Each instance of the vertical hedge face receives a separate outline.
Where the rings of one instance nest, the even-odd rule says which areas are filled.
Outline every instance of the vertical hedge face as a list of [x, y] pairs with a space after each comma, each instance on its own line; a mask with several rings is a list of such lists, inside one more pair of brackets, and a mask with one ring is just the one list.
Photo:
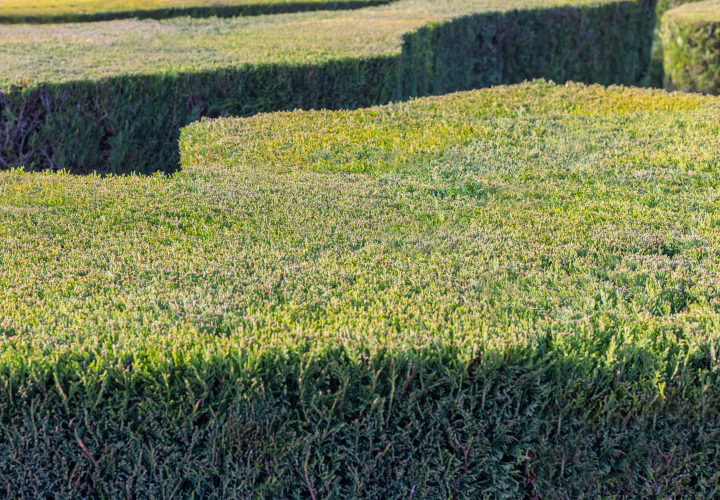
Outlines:
[[720, 94], [720, 2], [711, 0], [669, 11], [662, 20], [662, 38], [664, 54], [665, 85], [666, 89], [706, 93], [716, 95]]
[[77, 173], [99, 172], [114, 173], [176, 171], [179, 161], [177, 140], [180, 128], [204, 116], [243, 116], [269, 111], [316, 108], [340, 109], [365, 106], [416, 96], [431, 95], [541, 77], [561, 82], [569, 80], [607, 84], [637, 84], [647, 69], [652, 39], [653, 1], [608, 2], [592, 7], [574, 6], [469, 15], [452, 21], [427, 26], [405, 36], [400, 55], [365, 59], [346, 58], [319, 65], [252, 65], [191, 74], [124, 76], [95, 81], [15, 87], [0, 93], [0, 169], [23, 167], [30, 170], [66, 170]]
[[720, 106], [710, 97], [536, 82], [354, 111], [285, 113], [197, 123], [183, 129], [181, 143], [184, 171], [174, 176], [85, 176], [0, 174], [0, 498], [79, 498], [436, 499], [715, 498], [720, 478], [720, 357], [717, 202]]
[[638, 83], [643, 87], [662, 88], [664, 80], [663, 57], [663, 49], [660, 34], [660, 20], [666, 11], [687, 3], [698, 1], [696, 0], [656, 0], [654, 10], [651, 15], [652, 23], [656, 26], [652, 35], [653, 39], [650, 60], [646, 72]]
[[270, 111], [315, 108], [357, 108], [391, 100], [396, 86], [396, 62], [388, 57], [363, 60], [346, 60], [318, 66], [286, 66], [270, 65], [250, 66], [196, 74], [129, 76], [91, 82], [76, 82], [0, 92], [0, 126], [5, 139], [0, 145], [0, 165], [5, 168], [24, 167], [29, 170], [66, 170], [80, 174], [94, 172], [121, 174], [133, 172], [148, 174], [158, 171], [169, 173], [176, 170], [179, 162], [178, 141], [180, 128], [204, 116], [247, 115]]

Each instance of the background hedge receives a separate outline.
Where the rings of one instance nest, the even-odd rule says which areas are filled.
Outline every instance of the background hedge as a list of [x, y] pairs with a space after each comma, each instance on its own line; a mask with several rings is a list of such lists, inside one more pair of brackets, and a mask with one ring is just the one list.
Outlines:
[[650, 63], [647, 73], [641, 83], [645, 87], [664, 88], [663, 46], [661, 35], [661, 25], [660, 21], [665, 12], [686, 3], [693, 2], [699, 0], [657, 0], [655, 11], [655, 28]]
[[597, 5], [575, 5], [472, 14], [430, 25], [405, 35], [399, 55], [334, 59], [318, 64], [253, 64], [187, 73], [160, 72], [153, 74], [106, 77], [90, 81], [12, 85], [0, 91], [0, 169], [23, 167], [30, 170], [66, 170], [77, 173], [97, 172], [112, 173], [175, 171], [178, 166], [177, 138], [181, 127], [203, 116], [248, 115], [266, 111], [315, 108], [351, 108], [418, 96], [520, 81], [534, 77], [608, 84], [636, 84], [647, 74], [652, 41], [654, 2], [650, 0], [627, 1], [607, 1]]
[[710, 0], [686, 6], [669, 11], [664, 15], [662, 36], [664, 55], [665, 83], [668, 90], [678, 90], [720, 94], [720, 2]]
[[199, 17], [224, 17], [247, 16], [321, 10], [331, 10], [352, 9], [389, 3], [389, 0], [311, 0], [307, 1], [239, 0], [226, 0], [222, 2], [212, 2], [200, 0], [194, 2], [186, 0], [171, 0], [151, 2], [105, 1], [88, 2], [84, 4], [71, 0], [44, 1], [40, 0], [23, 0], [11, 2], [5, 0], [0, 5], [0, 23], [46, 23], [91, 22], [130, 18], [143, 19], [161, 19], [184, 16]]

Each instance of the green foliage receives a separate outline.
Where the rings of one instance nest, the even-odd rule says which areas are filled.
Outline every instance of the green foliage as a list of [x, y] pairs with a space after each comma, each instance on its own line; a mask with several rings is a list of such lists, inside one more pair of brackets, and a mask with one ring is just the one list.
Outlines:
[[202, 17], [226, 17], [271, 14], [317, 10], [328, 10], [351, 9], [387, 3], [383, 0], [226, 0], [219, 2], [207, 0], [25, 0], [4, 0], [0, 5], [0, 23], [43, 23], [88, 22], [130, 18], [147, 19], [161, 19], [181, 16]]
[[380, 59], [350, 60], [318, 66], [281, 67], [264, 65], [209, 73], [114, 78], [100, 83], [83, 82], [44, 86], [30, 90], [26, 89], [4, 96], [7, 141], [1, 161], [6, 168], [24, 165], [29, 169], [69, 170], [76, 174], [97, 171], [105, 173], [152, 172], [159, 169], [170, 173], [177, 168], [178, 157], [177, 142], [180, 128], [203, 116], [218, 116], [230, 113], [241, 115], [284, 109], [316, 107], [333, 108], [367, 106], [379, 100], [391, 100], [393, 84], [392, 72], [382, 70], [393, 66], [392, 61]]
[[0, 494], [11, 497], [98, 498], [229, 497], [284, 498], [602, 498], [607, 497], [714, 498], [719, 480], [720, 401], [719, 188], [720, 111], [714, 98], [630, 89], [534, 83], [410, 101], [355, 111], [300, 111], [198, 122], [182, 130], [182, 170], [170, 176], [82, 176], [14, 171], [0, 173], [0, 475]]
[[88, 26], [4, 27], [3, 49], [0, 80], [5, 82], [0, 94], [0, 168], [113, 173], [175, 171], [178, 165], [176, 141], [181, 127], [203, 116], [248, 115], [266, 111], [317, 108], [351, 108], [419, 96], [545, 77], [561, 82], [571, 80], [609, 84], [639, 82], [647, 69], [651, 41], [653, 1], [621, 2], [610, 0], [601, 3], [520, 1], [496, 3], [458, 1], [446, 4], [407, 1], [382, 8], [356, 11], [350, 14], [322, 13], [226, 20], [177, 20], [161, 22], [128, 21]]
[[655, 9], [654, 18], [658, 21], [654, 21], [656, 26], [654, 33], [650, 62], [647, 72], [643, 79], [638, 83], [647, 87], [662, 88], [664, 84], [663, 51], [663, 46], [661, 37], [660, 20], [666, 11], [687, 3], [700, 0], [658, 0]]
[[720, 4], [716, 1], [706, 1], [669, 11], [663, 19], [663, 29], [662, 36], [665, 57], [664, 61], [667, 89], [720, 94]]

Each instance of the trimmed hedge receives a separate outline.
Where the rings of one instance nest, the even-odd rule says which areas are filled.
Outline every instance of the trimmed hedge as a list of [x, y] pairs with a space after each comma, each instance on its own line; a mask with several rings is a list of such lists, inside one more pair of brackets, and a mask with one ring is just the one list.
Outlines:
[[654, 38], [652, 48], [651, 57], [647, 73], [641, 82], [641, 85], [646, 87], [663, 88], [664, 84], [663, 53], [663, 47], [661, 35], [661, 25], [660, 21], [665, 12], [672, 9], [689, 2], [700, 1], [698, 0], [658, 0], [656, 6], [655, 11], [656, 27], [654, 33]]
[[181, 132], [182, 171], [170, 176], [83, 176], [15, 171], [0, 173], [0, 482], [0, 495], [12, 498], [414, 498], [715, 498], [720, 484], [720, 254], [719, 168], [720, 110], [714, 97], [635, 89], [534, 82], [352, 111], [301, 111], [195, 122]]
[[321, 10], [335, 10], [352, 9], [389, 3], [389, 0], [298, 0], [282, 1], [260, 0], [255, 2], [246, 0], [225, 1], [221, 3], [214, 3], [199, 1], [194, 6], [192, 1], [170, 1], [139, 4], [134, 6], [125, 2], [114, 5], [110, 2], [101, 2], [85, 7], [72, 0], [64, 3], [57, 1], [53, 4], [40, 5], [34, 0], [32, 5], [27, 1], [11, 4], [6, 0], [0, 4], [0, 23], [45, 23], [92, 22], [132, 18], [141, 19], [161, 19], [184, 16], [197, 17], [220, 17], [251, 16]]
[[653, 1], [642, 0], [629, 2], [609, 1], [593, 6], [581, 5], [476, 13], [425, 26], [404, 35], [399, 53], [374, 57], [350, 57], [315, 63], [247, 64], [193, 72], [121, 75], [89, 81], [53, 83], [49, 81], [10, 86], [0, 91], [0, 169], [23, 167], [29, 170], [66, 170], [76, 173], [174, 172], [178, 166], [177, 138], [181, 127], [203, 116], [249, 115], [265, 111], [317, 108], [351, 108], [419, 96], [545, 77], [561, 82], [569, 80], [608, 84], [634, 84], [641, 80], [647, 71], [651, 45]]
[[67, 170], [73, 173], [97, 172], [123, 174], [134, 172], [148, 174], [159, 170], [169, 173], [178, 169], [179, 154], [177, 146], [180, 128], [204, 116], [247, 115], [279, 109], [310, 108], [339, 108], [369, 106], [380, 100], [391, 101], [395, 84], [395, 61], [386, 58], [363, 60], [345, 60], [318, 66], [289, 66], [257, 65], [200, 74], [132, 76], [112, 78], [96, 82], [77, 82], [17, 90], [0, 96], [0, 107], [4, 108], [5, 143], [0, 160], [4, 168], [23, 166], [30, 170]]
[[667, 89], [715, 94], [720, 94], [720, 2], [711, 0], [685, 6], [669, 11], [664, 15], [662, 37], [664, 54], [665, 84]]
[[239, 350], [218, 356], [155, 360], [152, 366], [139, 359], [97, 360], [85, 374], [70, 357], [51, 368], [21, 367], [2, 375], [1, 400], [0, 494], [13, 498], [265, 498], [269, 499], [524, 498], [715, 498], [720, 482], [720, 381], [717, 358], [695, 348], [656, 353], [640, 347], [623, 346], [606, 359], [611, 335], [584, 346], [585, 356], [550, 343], [537, 349], [478, 353], [470, 359], [441, 345], [413, 354], [384, 355], [355, 349], [333, 348], [319, 355], [266, 351], [256, 355]]

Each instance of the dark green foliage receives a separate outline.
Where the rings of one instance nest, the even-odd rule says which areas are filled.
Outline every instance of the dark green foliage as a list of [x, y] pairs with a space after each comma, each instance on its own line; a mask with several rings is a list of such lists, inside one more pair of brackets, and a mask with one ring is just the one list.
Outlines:
[[403, 75], [401, 96], [437, 95], [453, 91], [516, 83], [540, 77], [558, 82], [573, 81], [606, 84], [636, 84], [646, 72], [651, 44], [652, 6], [651, 2], [610, 2], [591, 7], [568, 6], [563, 8], [523, 10], [464, 17], [448, 23], [423, 28], [405, 37], [401, 59]]
[[480, 353], [468, 361], [446, 347], [393, 356], [338, 348], [316, 355], [270, 351], [256, 356], [238, 351], [219, 358], [176, 359], [166, 356], [150, 369], [141, 360], [118, 359], [107, 365], [66, 358], [52, 370], [31, 364], [3, 376], [0, 418], [3, 445], [0, 454], [0, 493], [15, 498], [236, 498], [582, 498], [621, 497], [714, 498], [720, 478], [720, 388], [716, 354], [680, 351], [657, 353], [630, 345], [617, 349], [612, 360], [603, 359], [610, 337], [589, 344], [584, 356], [547, 346], [529, 350], [511, 349], [501, 353]]
[[706, 1], [668, 12], [663, 20], [662, 40], [664, 53], [665, 85], [670, 90], [677, 90], [708, 93], [716, 95], [720, 93], [720, 3], [716, 1]]
[[351, 108], [419, 96], [545, 77], [560, 82], [568, 80], [608, 84], [633, 84], [641, 80], [647, 69], [651, 44], [653, 1], [607, 2], [591, 7], [578, 6], [469, 15], [452, 21], [427, 26], [405, 36], [400, 57], [347, 58], [316, 65], [251, 65], [197, 73], [125, 76], [94, 81], [31, 85], [26, 88], [16, 86], [0, 93], [0, 168], [23, 167], [30, 170], [66, 170], [77, 173], [173, 172], [178, 166], [177, 137], [181, 127], [203, 116], [241, 116], [267, 111], [301, 108]]
[[172, 172], [177, 168], [179, 158], [177, 145], [180, 128], [204, 116], [247, 115], [263, 112], [301, 108], [353, 108], [371, 105], [376, 102], [390, 100], [395, 86], [395, 62], [386, 58], [364, 60], [348, 59], [317, 66], [284, 66], [270, 65], [248, 66], [209, 73], [177, 75], [172, 74], [114, 78], [95, 82], [76, 82], [25, 89], [16, 88], [5, 94], [0, 93], [0, 105], [3, 109], [6, 140], [0, 159], [4, 168], [20, 166], [33, 170], [49, 169], [86, 173], [93, 171], [108, 173], [151, 173], [157, 170]]

